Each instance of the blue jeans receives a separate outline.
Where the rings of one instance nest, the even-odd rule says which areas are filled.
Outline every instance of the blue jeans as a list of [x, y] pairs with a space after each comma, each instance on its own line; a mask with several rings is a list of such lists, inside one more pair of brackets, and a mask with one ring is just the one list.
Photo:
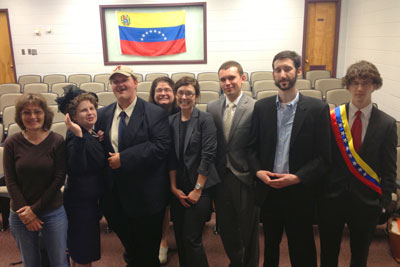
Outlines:
[[[66, 215], [63, 205], [59, 208], [48, 212], [43, 212], [36, 214], [38, 218], [44, 222], [43, 227], [41, 231], [44, 244], [49, 257], [50, 265], [53, 267], [69, 267], [66, 254], [67, 244], [67, 232], [68, 224]], [[22, 260], [25, 267], [41, 267], [40, 260], [39, 231], [29, 231], [19, 218], [17, 213], [11, 211], [9, 219], [11, 232], [16, 240], [18, 248], [20, 249]]]

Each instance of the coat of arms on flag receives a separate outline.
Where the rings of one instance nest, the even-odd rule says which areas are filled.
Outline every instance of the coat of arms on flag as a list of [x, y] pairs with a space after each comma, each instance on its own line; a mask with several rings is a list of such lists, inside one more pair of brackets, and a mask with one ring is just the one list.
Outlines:
[[120, 44], [122, 54], [145, 56], [156, 56], [177, 54], [186, 52], [185, 31], [185, 11], [174, 11], [172, 12], [147, 13], [117, 12], [118, 26], [119, 28]]

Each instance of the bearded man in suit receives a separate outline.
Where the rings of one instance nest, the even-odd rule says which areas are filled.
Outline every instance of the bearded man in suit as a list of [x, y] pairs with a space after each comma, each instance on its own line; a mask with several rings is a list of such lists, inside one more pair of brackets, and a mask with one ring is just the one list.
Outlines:
[[260, 216], [264, 231], [265, 242], [264, 267], [279, 266], [279, 246], [284, 230], [287, 235], [290, 259], [292, 266], [317, 267], [317, 261], [313, 230], [313, 226], [315, 199], [318, 184], [323, 178], [330, 161], [330, 151], [329, 110], [328, 105], [317, 99], [302, 95], [296, 88], [296, 81], [301, 72], [301, 57], [294, 51], [282, 51], [275, 56], [272, 64], [275, 83], [278, 88], [278, 95], [256, 101], [252, 117], [251, 152], [249, 161], [252, 171], [257, 177], [256, 193], [257, 201], [261, 208]]

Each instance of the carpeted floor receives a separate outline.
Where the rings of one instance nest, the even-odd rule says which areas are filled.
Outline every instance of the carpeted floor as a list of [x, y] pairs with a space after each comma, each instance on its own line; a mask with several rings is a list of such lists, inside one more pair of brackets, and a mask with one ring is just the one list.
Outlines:
[[[101, 236], [102, 248], [102, 259], [94, 263], [92, 267], [120, 267], [124, 266], [122, 255], [123, 249], [118, 239], [114, 233], [105, 233], [106, 224], [103, 218], [101, 222], [102, 230]], [[391, 267], [399, 266], [393, 259], [391, 255], [388, 239], [384, 231], [384, 226], [379, 226], [376, 232], [373, 243], [371, 244], [368, 265], [370, 267]], [[228, 266], [228, 260], [224, 252], [219, 236], [214, 234], [213, 230], [215, 223], [214, 214], [212, 219], [206, 226], [204, 232], [203, 239], [210, 267], [224, 267]], [[13, 263], [20, 261], [20, 255], [13, 238], [9, 230], [5, 232], [0, 233], [0, 267], [6, 267]], [[168, 255], [168, 263], [163, 266], [170, 267], [179, 267], [178, 258], [173, 235], [172, 224], [168, 236], [168, 241], [170, 248]], [[340, 266], [349, 266], [350, 255], [349, 250], [348, 233], [346, 230], [343, 238], [340, 259]], [[280, 267], [290, 266], [286, 239], [284, 236], [281, 246], [281, 254]], [[261, 249], [260, 266], [262, 266], [263, 250], [263, 240], [262, 231], [260, 227], [260, 245]], [[319, 241], [317, 228], [315, 228], [315, 238], [317, 247], [319, 250]], [[16, 265], [16, 267], [23, 266], [20, 264]]]

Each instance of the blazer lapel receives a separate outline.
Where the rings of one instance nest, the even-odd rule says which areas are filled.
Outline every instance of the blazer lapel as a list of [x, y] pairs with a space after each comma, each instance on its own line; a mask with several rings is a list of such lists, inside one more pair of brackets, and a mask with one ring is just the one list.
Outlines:
[[293, 126], [291, 136], [290, 145], [292, 145], [297, 136], [306, 117], [307, 111], [306, 105], [305, 105], [303, 96], [300, 93], [299, 95], [299, 99], [293, 123]]
[[174, 137], [173, 135], [174, 141], [175, 151], [177, 159], [179, 159], [179, 125], [180, 127], [179, 123], [181, 119], [181, 112], [178, 112], [176, 116], [173, 118], [175, 118], [172, 123], [172, 126], [174, 130], [173, 133], [174, 133]]
[[229, 135], [228, 142], [228, 144], [239, 123], [246, 109], [246, 108], [248, 101], [249, 100], [245, 99], [245, 95], [243, 95], [239, 101], [235, 111], [234, 117], [233, 118], [231, 127]]
[[137, 97], [137, 102], [133, 111], [129, 119], [128, 125], [127, 126], [127, 130], [125, 134], [124, 145], [123, 147], [125, 147], [127, 141], [133, 142], [131, 140], [135, 140], [135, 136], [137, 132], [141, 127], [140, 127], [144, 119], [145, 114], [144, 113], [144, 106], [143, 101], [145, 101], [138, 98]]
[[192, 134], [194, 130], [195, 125], [199, 116], [199, 111], [195, 106], [194, 109], [192, 113], [191, 118], [190, 117], [188, 128], [185, 137], [184, 152], [185, 152], [187, 148], [191, 138]]
[[[105, 127], [104, 132], [107, 133], [111, 133], [111, 129], [114, 115], [117, 103], [117, 101], [110, 106], [111, 111], [109, 112], [103, 112], [104, 116], [106, 116], [105, 121]], [[115, 152], [113, 147], [112, 144], [110, 134], [105, 134], [105, 143], [107, 147], [106, 149], [109, 151], [114, 152]]]

